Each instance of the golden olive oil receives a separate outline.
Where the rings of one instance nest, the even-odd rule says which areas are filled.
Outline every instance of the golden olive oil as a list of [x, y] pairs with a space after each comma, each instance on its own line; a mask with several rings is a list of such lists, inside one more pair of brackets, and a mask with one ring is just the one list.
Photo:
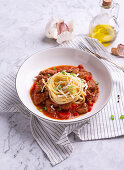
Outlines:
[[100, 24], [102, 25], [97, 25], [93, 28], [95, 29], [90, 28], [90, 32], [89, 34], [91, 35], [88, 35], [92, 38], [95, 38], [99, 40], [100, 43], [104, 46], [108, 46], [115, 40], [116, 36], [116, 32], [112, 26], [108, 25]]

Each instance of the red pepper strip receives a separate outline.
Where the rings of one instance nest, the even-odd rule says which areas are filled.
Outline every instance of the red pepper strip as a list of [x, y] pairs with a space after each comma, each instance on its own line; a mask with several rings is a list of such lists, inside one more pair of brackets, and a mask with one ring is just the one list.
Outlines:
[[93, 106], [93, 104], [89, 99], [88, 104], [88, 105]]
[[34, 89], [36, 84], [37, 84], [35, 80], [32, 87], [32, 92]]
[[91, 76], [87, 76], [86, 74], [85, 79], [87, 81], [88, 81], [93, 77]]
[[73, 114], [74, 116], [78, 116], [79, 115], [78, 112], [74, 112]]
[[70, 112], [60, 112], [58, 113], [60, 118], [64, 119], [68, 119], [70, 115]]
[[88, 111], [89, 113], [92, 109], [92, 106], [89, 106]]

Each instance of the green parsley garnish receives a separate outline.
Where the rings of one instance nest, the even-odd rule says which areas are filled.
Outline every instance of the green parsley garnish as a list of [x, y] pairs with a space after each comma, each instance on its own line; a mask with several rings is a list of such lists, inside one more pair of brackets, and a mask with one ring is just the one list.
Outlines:
[[39, 82], [35, 82], [38, 84], [39, 84]]
[[74, 73], [70, 73], [70, 75], [75, 76], [75, 74]]
[[47, 110], [47, 107], [43, 107], [44, 110]]
[[95, 84], [98, 85], [99, 85], [99, 82], [95, 81]]
[[58, 88], [60, 90], [63, 88], [59, 85]]
[[72, 85], [68, 87], [69, 91], [73, 86]]
[[65, 75], [65, 71], [63, 70], [61, 71], [63, 75]]
[[51, 76], [51, 74], [48, 74], [48, 76]]
[[122, 115], [121, 114], [120, 119], [124, 119], [124, 115]]
[[54, 70], [56, 71], [56, 68], [54, 66], [53, 69]]
[[42, 109], [37, 109], [40, 111], [42, 111]]
[[114, 115], [111, 115], [111, 120], [114, 120]]
[[55, 89], [57, 88], [53, 87], [54, 90], [57, 90]]

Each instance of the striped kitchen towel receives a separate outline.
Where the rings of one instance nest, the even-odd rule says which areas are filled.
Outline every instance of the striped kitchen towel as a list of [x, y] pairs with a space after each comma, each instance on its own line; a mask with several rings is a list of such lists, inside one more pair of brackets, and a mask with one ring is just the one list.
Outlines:
[[[124, 74], [123, 72], [108, 64], [107, 66], [112, 74], [113, 84], [113, 88], [112, 95], [109, 101], [105, 107], [98, 113], [85, 122], [77, 123], [68, 125], [60, 124], [49, 123], [39, 119], [31, 114], [24, 106], [21, 102], [16, 92], [15, 86], [16, 72], [12, 72], [8, 75], [4, 77], [0, 80], [0, 112], [19, 112], [24, 114], [30, 121], [30, 125], [32, 133], [35, 139], [39, 145], [41, 149], [45, 152], [50, 161], [53, 166], [59, 163], [67, 158], [72, 153], [73, 149], [71, 144], [68, 138], [68, 134], [74, 132], [82, 141], [100, 139], [106, 138], [110, 138], [119, 136], [124, 135], [124, 120], [120, 120], [120, 115], [124, 113]], [[65, 47], [78, 48], [80, 42], [84, 40], [81, 36], [67, 43], [62, 44], [61, 46]], [[113, 113], [115, 115], [115, 119], [113, 122], [110, 118]], [[117, 95], [120, 95], [120, 102], [117, 102]]]

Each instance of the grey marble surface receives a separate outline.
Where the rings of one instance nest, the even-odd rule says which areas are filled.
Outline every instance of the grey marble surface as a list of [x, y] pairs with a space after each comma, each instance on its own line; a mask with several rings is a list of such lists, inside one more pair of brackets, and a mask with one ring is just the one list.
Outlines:
[[[0, 0], [0, 77], [9, 73], [15, 67], [19, 67], [22, 62], [27, 58], [34, 53], [42, 49], [51, 47], [57, 45], [53, 40], [49, 40], [45, 38], [44, 33], [44, 29], [47, 22], [51, 16], [58, 16], [62, 17], [67, 20], [73, 19], [75, 23], [75, 30], [76, 34], [88, 33], [88, 29], [91, 18], [95, 15], [98, 10], [97, 6], [98, 0], [94, 1], [90, 0], [67, 0], [52, 0], [54, 1], [46, 0], [32, 0], [28, 1], [22, 0]], [[29, 121], [22, 114], [16, 113], [0, 113], [0, 170], [46, 170], [50, 169], [61, 170], [123, 170], [124, 168], [124, 138], [122, 137], [111, 139], [107, 139], [103, 140], [82, 142], [78, 140], [74, 135], [70, 135], [70, 140], [72, 141], [74, 149], [70, 157], [60, 164], [52, 168], [44, 153], [40, 149], [33, 137], [30, 130]], [[123, 14], [124, 0], [117, 0], [120, 4], [119, 22], [120, 26], [120, 31], [117, 39], [114, 44], [120, 43], [124, 43], [124, 12]], [[117, 60], [123, 60], [122, 58]]]

